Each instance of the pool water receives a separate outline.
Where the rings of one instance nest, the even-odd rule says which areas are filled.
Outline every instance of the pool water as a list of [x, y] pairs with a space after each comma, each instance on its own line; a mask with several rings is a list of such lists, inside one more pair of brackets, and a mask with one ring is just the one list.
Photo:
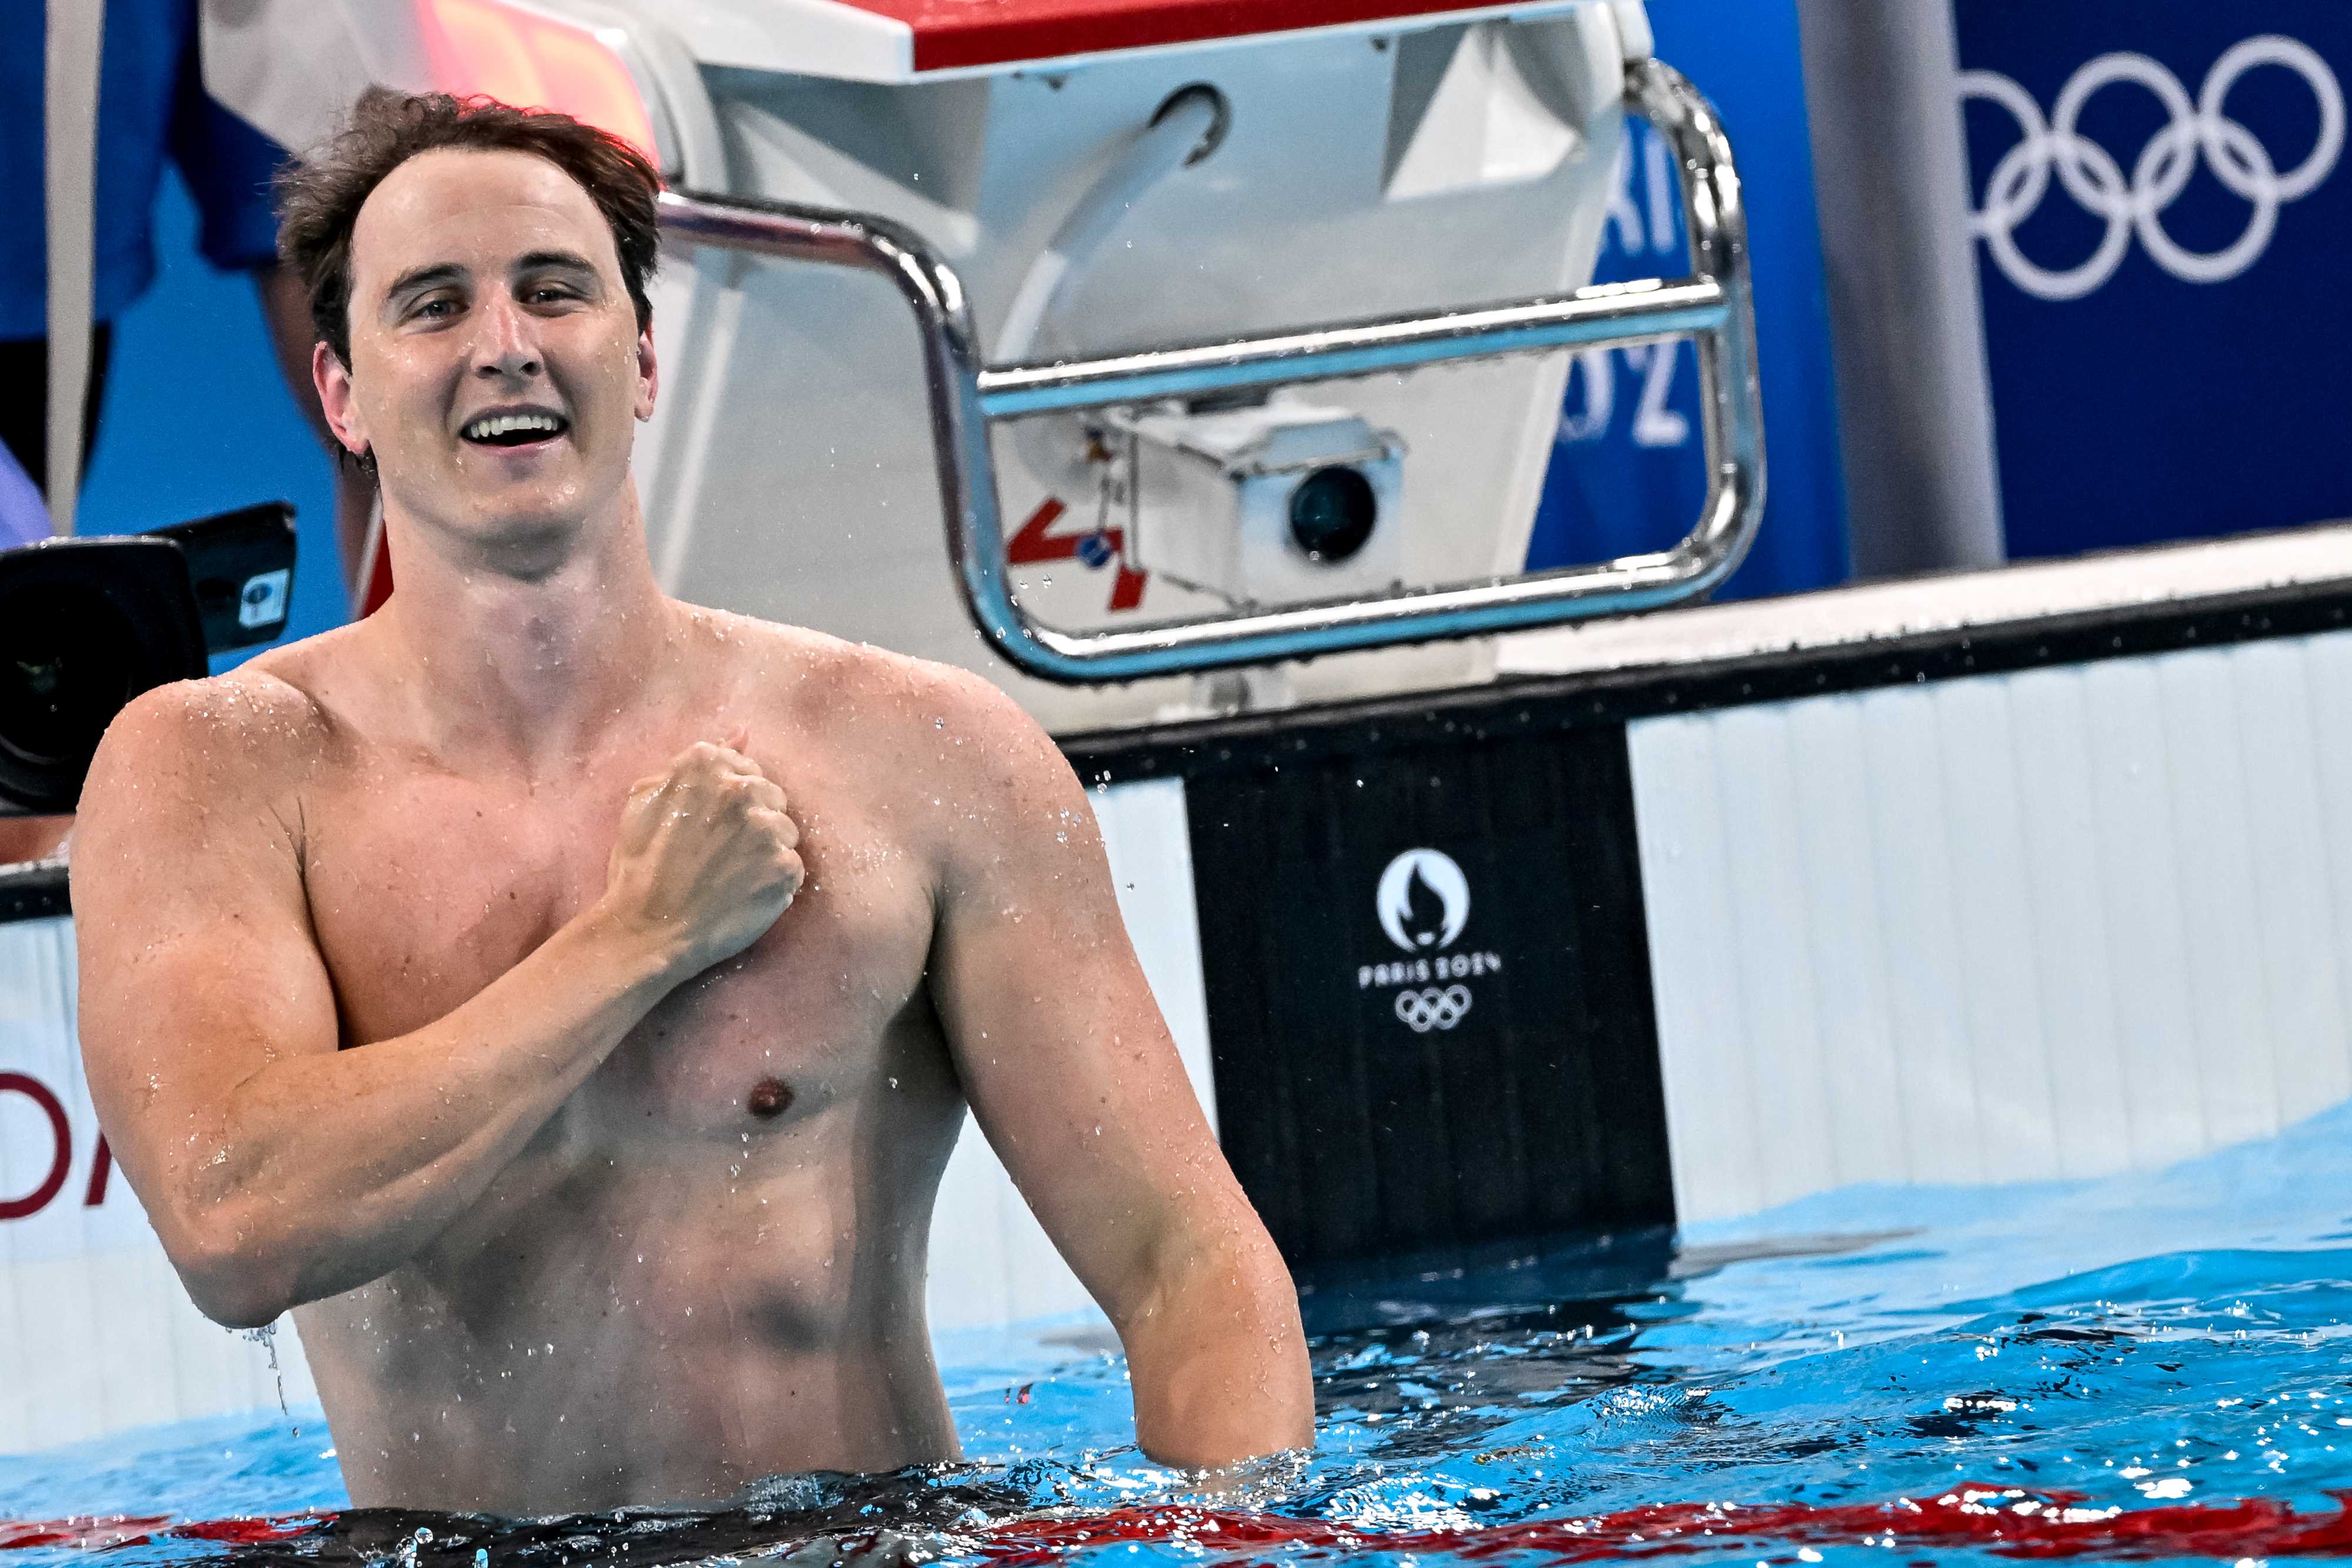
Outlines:
[[826, 1564], [877, 1539], [899, 1556], [1014, 1568], [1374, 1559], [1385, 1568], [1667, 1555], [1723, 1563], [1924, 1563], [2045, 1555], [2200, 1562], [2352, 1554], [2352, 1521], [2330, 1493], [2352, 1488], [2352, 1106], [2280, 1136], [2151, 1175], [2032, 1187], [1845, 1190], [1743, 1221], [1319, 1279], [1306, 1296], [1319, 1398], [1316, 1455], [1240, 1495], [1201, 1500], [1134, 1451], [1123, 1367], [1099, 1323], [942, 1339], [944, 1373], [970, 1459], [963, 1467], [885, 1478], [779, 1479], [721, 1513], [661, 1511], [530, 1523], [417, 1515], [366, 1515], [171, 1532], [184, 1522], [338, 1511], [344, 1499], [318, 1412], [167, 1427], [0, 1463], [0, 1521], [131, 1515], [37, 1532], [0, 1523], [5, 1568], [65, 1568], [95, 1543], [121, 1562], [377, 1563], [391, 1568], [663, 1563], [789, 1553]]

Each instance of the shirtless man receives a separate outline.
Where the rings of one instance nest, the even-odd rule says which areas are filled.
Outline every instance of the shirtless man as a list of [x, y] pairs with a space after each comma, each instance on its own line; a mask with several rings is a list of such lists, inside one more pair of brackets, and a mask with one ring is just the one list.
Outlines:
[[667, 599], [652, 578], [629, 455], [658, 383], [642, 277], [653, 263], [654, 176], [639, 159], [561, 117], [373, 94], [288, 194], [288, 244], [319, 304], [315, 377], [337, 438], [376, 465], [399, 588], [373, 619], [138, 699], [112, 725], [88, 782], [72, 868], [88, 1078], [111, 1145], [197, 1304], [224, 1324], [260, 1325], [295, 1310], [354, 1503], [529, 1514], [728, 1496], [761, 1476], [802, 1469], [880, 1470], [957, 1455], [922, 1304], [931, 1204], [967, 1104], [1127, 1347], [1140, 1445], [1161, 1463], [1215, 1467], [1311, 1441], [1311, 1393], [1295, 1295], [1281, 1261], [1215, 1147], [1126, 937], [1087, 799], [1048, 737], [986, 682], [949, 669]]

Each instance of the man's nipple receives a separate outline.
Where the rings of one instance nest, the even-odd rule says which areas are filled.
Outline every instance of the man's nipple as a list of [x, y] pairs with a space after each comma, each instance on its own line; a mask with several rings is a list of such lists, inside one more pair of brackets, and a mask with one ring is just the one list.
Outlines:
[[772, 1077], [761, 1080], [752, 1087], [748, 1098], [748, 1108], [752, 1114], [762, 1119], [772, 1119], [782, 1114], [793, 1104], [793, 1093], [789, 1085], [778, 1079]]

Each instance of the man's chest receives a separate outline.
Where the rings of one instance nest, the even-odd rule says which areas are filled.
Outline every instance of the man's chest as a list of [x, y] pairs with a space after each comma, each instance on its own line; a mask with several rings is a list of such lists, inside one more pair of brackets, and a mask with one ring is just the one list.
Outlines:
[[[798, 897], [774, 926], [740, 955], [678, 985], [643, 1019], [580, 1093], [579, 1113], [616, 1129], [737, 1136], [748, 1118], [782, 1124], [861, 1091], [885, 1057], [884, 1038], [902, 1017], [927, 1006], [919, 994], [931, 937], [933, 902], [924, 858], [893, 833], [887, 818], [820, 774], [783, 777], [808, 876]], [[334, 984], [346, 1047], [388, 1040], [445, 1017], [517, 966], [604, 893], [607, 865], [630, 779], [655, 769], [639, 767], [553, 790], [491, 787], [439, 774], [376, 781], [366, 790], [327, 790], [307, 804], [306, 881], [318, 942]]]

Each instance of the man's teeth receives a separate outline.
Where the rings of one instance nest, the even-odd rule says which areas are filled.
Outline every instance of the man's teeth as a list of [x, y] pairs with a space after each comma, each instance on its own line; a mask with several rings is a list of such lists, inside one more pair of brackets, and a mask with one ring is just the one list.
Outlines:
[[482, 440], [519, 432], [555, 434], [561, 429], [560, 422], [551, 416], [541, 414], [518, 414], [483, 418], [472, 423], [461, 433], [468, 439]]

